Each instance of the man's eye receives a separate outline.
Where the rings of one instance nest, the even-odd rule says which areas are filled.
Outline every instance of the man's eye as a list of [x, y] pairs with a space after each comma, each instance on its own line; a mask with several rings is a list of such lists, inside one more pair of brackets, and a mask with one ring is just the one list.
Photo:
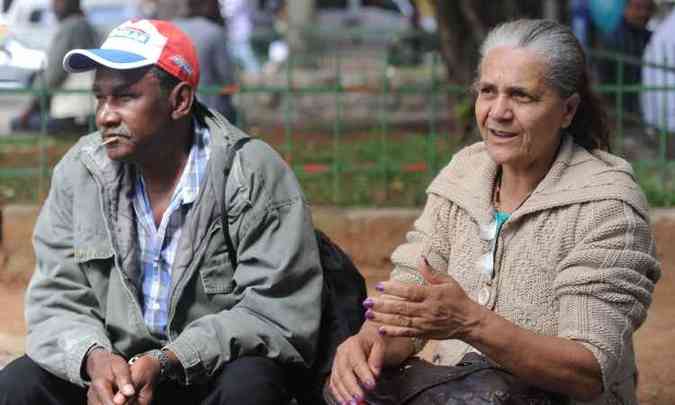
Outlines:
[[490, 87], [482, 87], [478, 89], [478, 93], [481, 95], [490, 95], [494, 94], [494, 89]]

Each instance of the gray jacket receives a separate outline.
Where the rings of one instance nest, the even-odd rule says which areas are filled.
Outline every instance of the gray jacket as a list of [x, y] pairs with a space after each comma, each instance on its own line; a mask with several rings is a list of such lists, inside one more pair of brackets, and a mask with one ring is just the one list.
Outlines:
[[26, 317], [28, 325], [27, 355], [56, 376], [84, 386], [81, 370], [87, 350], [97, 343], [126, 357], [165, 345], [175, 352], [185, 370], [185, 384], [204, 382], [226, 362], [244, 355], [261, 355], [286, 363], [312, 363], [315, 352], [319, 326], [322, 277], [309, 209], [294, 175], [277, 153], [262, 141], [250, 141], [237, 153], [227, 185], [229, 227], [239, 262], [235, 269], [230, 263], [221, 228], [221, 211], [224, 159], [229, 145], [243, 134], [219, 116], [199, 107], [196, 117], [207, 124], [211, 132], [211, 150], [206, 177], [183, 230], [174, 262], [167, 331], [168, 341], [162, 341], [148, 331], [144, 322], [139, 297], [141, 292], [138, 248], [132, 203], [133, 176], [130, 165], [111, 161], [100, 144], [100, 133], [94, 133], [82, 138], [55, 167], [50, 193], [36, 223], [33, 243], [38, 264], [26, 294]]

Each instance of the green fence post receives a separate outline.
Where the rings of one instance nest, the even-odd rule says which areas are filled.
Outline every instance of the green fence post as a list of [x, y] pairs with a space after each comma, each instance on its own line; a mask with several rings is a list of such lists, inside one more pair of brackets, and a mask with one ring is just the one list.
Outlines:
[[669, 92], [674, 90], [670, 89], [671, 84], [668, 79], [669, 79], [668, 69], [670, 68], [670, 60], [665, 43], [664, 43], [662, 52], [663, 58], [662, 65], [663, 83], [664, 89], [662, 90], [663, 94], [662, 122], [660, 134], [661, 134], [661, 145], [662, 149], [661, 156], [661, 163], [659, 180], [662, 191], [666, 189], [667, 178], [670, 177], [669, 168], [670, 168], [669, 156], [673, 151], [670, 150], [674, 143], [670, 138], [674, 135], [670, 133], [668, 107]]
[[339, 52], [334, 52], [336, 67], [335, 90], [335, 98], [336, 114], [333, 126], [333, 163], [332, 167], [333, 183], [333, 204], [339, 205], [341, 201], [340, 196], [340, 189], [341, 183], [340, 179], [343, 165], [341, 152], [340, 137], [342, 129], [341, 125], [342, 115], [342, 92], [343, 92], [341, 72], [341, 57]]
[[427, 148], [427, 152], [429, 156], [429, 163], [427, 167], [428, 180], [432, 178], [436, 170], [437, 160], [436, 142], [437, 138], [438, 99], [440, 82], [437, 75], [438, 55], [435, 51], [432, 58], [431, 83], [431, 108], [429, 122], [429, 134]]
[[47, 139], [47, 121], [49, 117], [49, 90], [47, 87], [46, 80], [43, 74], [38, 75], [40, 84], [39, 96], [41, 125], [40, 134], [38, 137], [39, 159], [39, 163], [38, 186], [34, 193], [35, 202], [38, 202], [41, 194], [45, 191], [47, 181], [48, 171], [47, 147], [46, 143]]
[[288, 58], [288, 62], [286, 66], [286, 85], [284, 90], [283, 88], [284, 100], [284, 148], [285, 150], [284, 157], [288, 164], [292, 167], [293, 161], [293, 149], [292, 132], [293, 110], [294, 108], [292, 71], [294, 67], [295, 57], [294, 52], [290, 52]]
[[379, 162], [379, 169], [378, 171], [381, 175], [381, 179], [384, 190], [384, 197], [387, 201], [389, 197], [389, 187], [388, 182], [389, 168], [388, 143], [389, 117], [387, 113], [387, 102], [390, 91], [390, 82], [388, 76], [388, 64], [386, 61], [383, 65], [382, 76], [382, 87], [379, 99], [380, 100], [379, 119], [379, 125], [381, 152]]
[[618, 142], [617, 149], [618, 154], [623, 154], [624, 148], [624, 107], [623, 102], [625, 89], [624, 88], [624, 58], [622, 55], [618, 55], [617, 62], [617, 87], [615, 91], [615, 105], [617, 121], [617, 138]]

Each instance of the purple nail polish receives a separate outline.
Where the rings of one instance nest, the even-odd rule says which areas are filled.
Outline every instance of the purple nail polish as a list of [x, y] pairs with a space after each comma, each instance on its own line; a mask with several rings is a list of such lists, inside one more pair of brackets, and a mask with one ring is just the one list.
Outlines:
[[365, 318], [370, 320], [374, 319], [374, 314], [372, 310], [370, 309], [368, 309], [365, 313]]
[[385, 335], [385, 332], [383, 327], [378, 328], [378, 332], [377, 330], [378, 335], [383, 336]]
[[363, 301], [362, 305], [366, 308], [372, 308], [374, 304], [374, 302], [372, 298], [367, 298]]
[[375, 289], [380, 292], [383, 292], [384, 291], [384, 287], [382, 283], [380, 282], [379, 282], [375, 285]]

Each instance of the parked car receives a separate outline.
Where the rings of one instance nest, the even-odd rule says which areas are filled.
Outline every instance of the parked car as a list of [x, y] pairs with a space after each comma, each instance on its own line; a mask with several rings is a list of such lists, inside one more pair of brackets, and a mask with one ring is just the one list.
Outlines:
[[[0, 88], [26, 88], [30, 86], [37, 73], [45, 67], [46, 61], [46, 50], [58, 27], [58, 23], [51, 9], [51, 0], [15, 0], [0, 21]], [[82, 6], [89, 20], [98, 32], [100, 37], [104, 38], [111, 29], [131, 17], [125, 4], [118, 0], [82, 0]]]

